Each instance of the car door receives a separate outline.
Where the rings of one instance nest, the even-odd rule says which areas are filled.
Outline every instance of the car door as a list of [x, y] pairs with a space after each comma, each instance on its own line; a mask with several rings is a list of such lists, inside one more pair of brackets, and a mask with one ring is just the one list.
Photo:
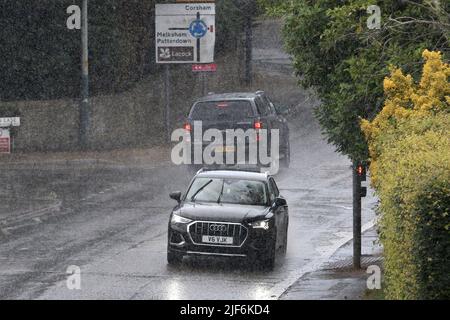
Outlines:
[[[277, 230], [276, 235], [276, 246], [278, 249], [279, 237], [279, 223], [280, 219], [279, 214], [280, 216], [280, 212], [279, 208], [272, 208], [272, 210], [274, 217], [274, 222], [276, 230]], [[269, 178], [268, 182], [267, 180], [268, 189], [269, 193], [270, 205], [273, 206], [276, 198], [275, 192]]]
[[[276, 215], [277, 235], [277, 248], [283, 245], [285, 237], [287, 236], [288, 211], [287, 206], [283, 206], [277, 208], [274, 213]], [[270, 185], [271, 192], [275, 198], [280, 197], [281, 197], [280, 193], [275, 181], [271, 176], [269, 179], [269, 187]]]

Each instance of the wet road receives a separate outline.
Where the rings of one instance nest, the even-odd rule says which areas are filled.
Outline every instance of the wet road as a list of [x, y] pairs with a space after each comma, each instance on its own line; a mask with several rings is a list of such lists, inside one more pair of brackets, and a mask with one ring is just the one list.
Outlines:
[[[285, 55], [275, 41], [267, 40], [266, 30], [275, 30], [274, 39], [278, 38], [277, 29], [263, 25], [255, 33], [255, 51], [256, 71], [255, 88], [264, 88], [273, 98], [274, 102], [298, 106], [291, 120], [291, 168], [282, 171], [275, 177], [281, 192], [288, 200], [290, 215], [287, 255], [284, 259], [279, 258], [273, 272], [251, 270], [244, 265], [234, 264], [231, 260], [191, 259], [178, 268], [166, 266], [167, 225], [170, 211], [175, 204], [168, 196], [169, 192], [186, 189], [190, 176], [184, 168], [172, 166], [155, 167], [150, 164], [146, 166], [116, 165], [109, 163], [82, 163], [53, 165], [0, 167], [0, 281], [0, 299], [276, 299], [303, 274], [318, 268], [342, 245], [352, 238], [352, 181], [349, 159], [335, 153], [332, 146], [327, 145], [313, 116], [314, 99], [297, 87], [296, 80], [285, 66], [289, 64]], [[74, 265], [81, 269], [81, 290], [70, 290], [67, 286], [67, 268]], [[368, 229], [375, 215], [371, 209], [376, 200], [371, 196], [363, 200], [363, 226]], [[267, 67], [267, 56], [272, 57], [272, 69]], [[12, 224], [22, 228], [8, 228]]]
[[[351, 173], [348, 159], [338, 155], [323, 140], [316, 125], [311, 119], [311, 110], [306, 109], [299, 117], [309, 125], [292, 126], [291, 142], [293, 158], [291, 168], [280, 172], [276, 177], [282, 194], [287, 198], [290, 210], [289, 242], [286, 258], [279, 258], [274, 272], [251, 270], [244, 265], [235, 264], [232, 260], [202, 259], [189, 259], [180, 267], [169, 267], [166, 263], [167, 225], [170, 210], [174, 203], [168, 197], [169, 191], [184, 190], [191, 177], [183, 167], [141, 168], [130, 168], [119, 166], [68, 168], [36, 169], [8, 171], [8, 176], [22, 182], [21, 194], [50, 194], [61, 201], [58, 211], [53, 217], [24, 229], [15, 230], [0, 240], [0, 298], [13, 299], [241, 299], [276, 299], [301, 275], [318, 267], [341, 245], [351, 238]], [[81, 290], [68, 290], [66, 270], [71, 264], [81, 268]], [[373, 220], [373, 212], [367, 208], [373, 204], [373, 197], [364, 201], [363, 225]]]

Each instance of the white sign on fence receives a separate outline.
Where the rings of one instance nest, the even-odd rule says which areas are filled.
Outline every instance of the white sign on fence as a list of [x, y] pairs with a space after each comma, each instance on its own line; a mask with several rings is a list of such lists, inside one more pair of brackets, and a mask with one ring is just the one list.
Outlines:
[[20, 126], [20, 117], [7, 117], [5, 118], [0, 118], [0, 127], [7, 127], [16, 126]]
[[10, 131], [9, 129], [1, 128], [0, 129], [0, 154], [5, 154], [3, 153], [9, 154], [11, 151], [11, 144]]
[[156, 63], [210, 63], [214, 62], [215, 31], [215, 3], [178, 3], [176, 4], [156, 4], [156, 23], [155, 30], [156, 36], [155, 40], [156, 46]]

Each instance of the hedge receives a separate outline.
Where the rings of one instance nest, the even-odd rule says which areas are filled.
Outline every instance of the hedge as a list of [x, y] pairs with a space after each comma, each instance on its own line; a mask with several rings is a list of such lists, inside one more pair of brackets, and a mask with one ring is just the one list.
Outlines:
[[[378, 162], [378, 178], [380, 182], [377, 191], [380, 201], [379, 209], [382, 213], [379, 226], [381, 239], [384, 246], [385, 267], [386, 297], [393, 299], [450, 299], [450, 293], [450, 208], [450, 142], [448, 137], [437, 131], [429, 131], [424, 134], [412, 134], [385, 149]], [[446, 123], [450, 124], [448, 116]]]
[[368, 140], [371, 159], [370, 167], [372, 184], [380, 200], [379, 206], [380, 220], [379, 226], [380, 238], [384, 248], [385, 286], [384, 291], [388, 299], [450, 299], [450, 137], [449, 133], [450, 123], [450, 66], [442, 61], [442, 53], [425, 50], [423, 54], [425, 61], [422, 77], [417, 83], [410, 75], [404, 75], [400, 69], [391, 69], [391, 76], [383, 80], [386, 100], [382, 111], [371, 121], [363, 120], [361, 126]]

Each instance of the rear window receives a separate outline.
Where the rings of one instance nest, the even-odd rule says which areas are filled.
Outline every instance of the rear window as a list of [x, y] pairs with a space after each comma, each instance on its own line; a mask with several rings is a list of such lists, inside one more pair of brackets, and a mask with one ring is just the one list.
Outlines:
[[210, 102], [201, 102], [196, 104], [193, 109], [191, 116], [193, 120], [215, 120], [220, 121], [237, 120], [254, 116], [252, 106], [249, 101], [241, 100], [236, 101], [230, 101], [216, 102], [218, 101]]

